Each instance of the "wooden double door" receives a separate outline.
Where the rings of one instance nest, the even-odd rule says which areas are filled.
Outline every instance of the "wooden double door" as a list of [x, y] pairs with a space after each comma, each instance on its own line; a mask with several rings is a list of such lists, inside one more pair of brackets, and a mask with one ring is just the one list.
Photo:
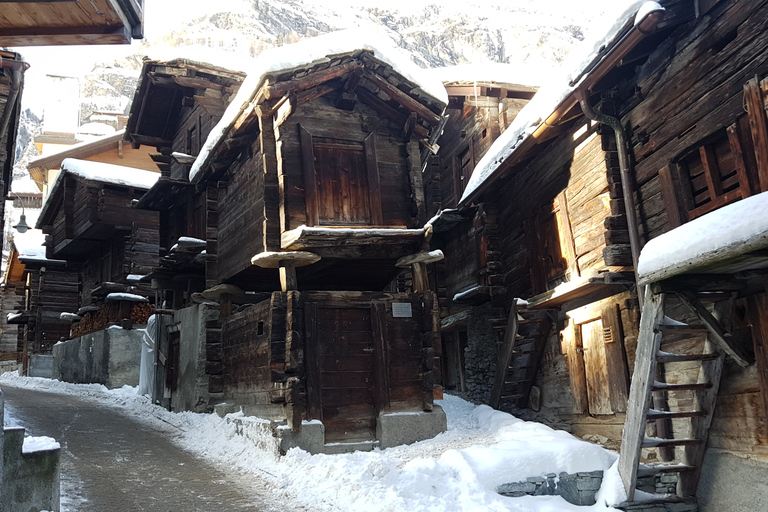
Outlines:
[[306, 302], [305, 307], [305, 325], [308, 411], [310, 419], [322, 420], [326, 430], [326, 442], [344, 442], [374, 440], [376, 436], [376, 420], [382, 405], [377, 397], [383, 384], [380, 377], [383, 358], [382, 309], [376, 303], [352, 307], [338, 307], [316, 302]]

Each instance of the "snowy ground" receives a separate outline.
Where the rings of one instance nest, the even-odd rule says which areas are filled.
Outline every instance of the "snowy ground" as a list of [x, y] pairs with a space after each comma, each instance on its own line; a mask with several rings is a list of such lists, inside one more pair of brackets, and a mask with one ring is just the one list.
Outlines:
[[[399, 511], [529, 511], [534, 512], [615, 510], [604, 504], [624, 501], [615, 464], [617, 454], [537, 423], [523, 421], [485, 406], [476, 406], [451, 395], [439, 402], [448, 416], [448, 431], [433, 439], [402, 447], [340, 455], [312, 455], [295, 448], [282, 458], [264, 444], [258, 433], [260, 420], [235, 414], [222, 418], [212, 414], [172, 413], [152, 404], [148, 398], [137, 395], [136, 388], [127, 387], [111, 391], [100, 385], [75, 385], [47, 379], [21, 377], [7, 373], [0, 376], [0, 384], [72, 395], [121, 409], [124, 413], [164, 431], [180, 446], [209, 461], [256, 474], [272, 483], [272, 496], [305, 506], [312, 510]], [[608, 470], [596, 506], [574, 507], [559, 497], [532, 497], [510, 498], [495, 493], [497, 485], [551, 473]]]

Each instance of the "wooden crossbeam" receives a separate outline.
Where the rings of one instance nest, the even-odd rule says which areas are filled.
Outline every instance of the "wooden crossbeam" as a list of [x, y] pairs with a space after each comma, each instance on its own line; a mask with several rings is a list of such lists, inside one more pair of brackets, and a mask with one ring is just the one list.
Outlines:
[[742, 348], [733, 343], [733, 339], [729, 333], [726, 333], [719, 321], [711, 314], [696, 296], [691, 292], [678, 292], [676, 295], [691, 311], [695, 313], [709, 332], [713, 340], [717, 345], [737, 362], [741, 367], [748, 367], [751, 363], [750, 359]]

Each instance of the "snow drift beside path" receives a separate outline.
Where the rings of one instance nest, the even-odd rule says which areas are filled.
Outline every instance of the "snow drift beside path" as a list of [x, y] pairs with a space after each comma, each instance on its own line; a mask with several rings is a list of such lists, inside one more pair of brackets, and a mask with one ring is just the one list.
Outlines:
[[617, 459], [617, 454], [540, 424], [521, 420], [486, 406], [476, 406], [459, 398], [447, 395], [440, 403], [448, 416], [448, 431], [432, 439], [389, 449], [338, 455], [311, 455], [299, 449], [292, 449], [282, 458], [277, 456], [264, 420], [233, 413], [222, 419], [212, 414], [172, 413], [151, 404], [149, 398], [136, 395], [136, 388], [126, 387], [110, 391], [100, 385], [78, 385], [38, 378], [26, 378], [7, 373], [0, 376], [0, 384], [72, 395], [114, 407], [172, 436], [173, 441], [204, 459], [246, 472], [269, 483], [271, 496], [280, 501], [304, 505], [312, 510], [419, 511], [548, 511], [603, 511], [615, 510], [602, 504], [607, 498], [612, 502], [622, 501], [620, 481], [609, 472], [596, 506], [579, 508], [553, 496], [508, 498], [494, 492], [498, 485], [550, 473], [608, 470]]

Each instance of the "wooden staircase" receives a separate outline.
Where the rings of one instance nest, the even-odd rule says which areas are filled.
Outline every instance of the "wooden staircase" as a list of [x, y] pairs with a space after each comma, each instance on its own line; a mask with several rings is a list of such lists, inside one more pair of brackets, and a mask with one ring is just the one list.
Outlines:
[[[647, 287], [640, 324], [637, 352], [619, 458], [619, 470], [627, 495], [626, 507], [634, 503], [637, 478], [662, 473], [678, 473], [677, 496], [663, 495], [654, 496], [658, 500], [678, 501], [695, 496], [710, 425], [715, 407], [725, 354], [733, 357], [741, 366], [750, 364], [727, 330], [734, 299], [729, 290], [698, 293], [691, 291], [667, 291], [661, 283]], [[689, 310], [698, 325], [684, 325], [665, 316], [666, 301], [676, 302], [678, 306]], [[666, 382], [665, 376], [671, 365], [687, 364], [687, 373], [694, 376], [691, 382]], [[684, 353], [672, 353], [660, 350], [665, 336], [682, 342], [674, 345], [692, 348]], [[642, 449], [656, 450], [664, 464], [640, 464]], [[655, 434], [648, 436], [646, 432], [651, 422], [655, 423]], [[704, 305], [705, 301], [713, 305], [714, 314]]]
[[503, 339], [500, 344], [496, 372], [490, 400], [490, 406], [499, 409], [502, 405], [513, 404], [520, 408], [526, 407], [536, 373], [538, 369], [547, 339], [553, 324], [549, 317], [543, 312], [530, 313], [519, 310], [515, 301], [512, 306], [507, 319], [498, 319], [493, 321], [493, 329], [503, 334]]

